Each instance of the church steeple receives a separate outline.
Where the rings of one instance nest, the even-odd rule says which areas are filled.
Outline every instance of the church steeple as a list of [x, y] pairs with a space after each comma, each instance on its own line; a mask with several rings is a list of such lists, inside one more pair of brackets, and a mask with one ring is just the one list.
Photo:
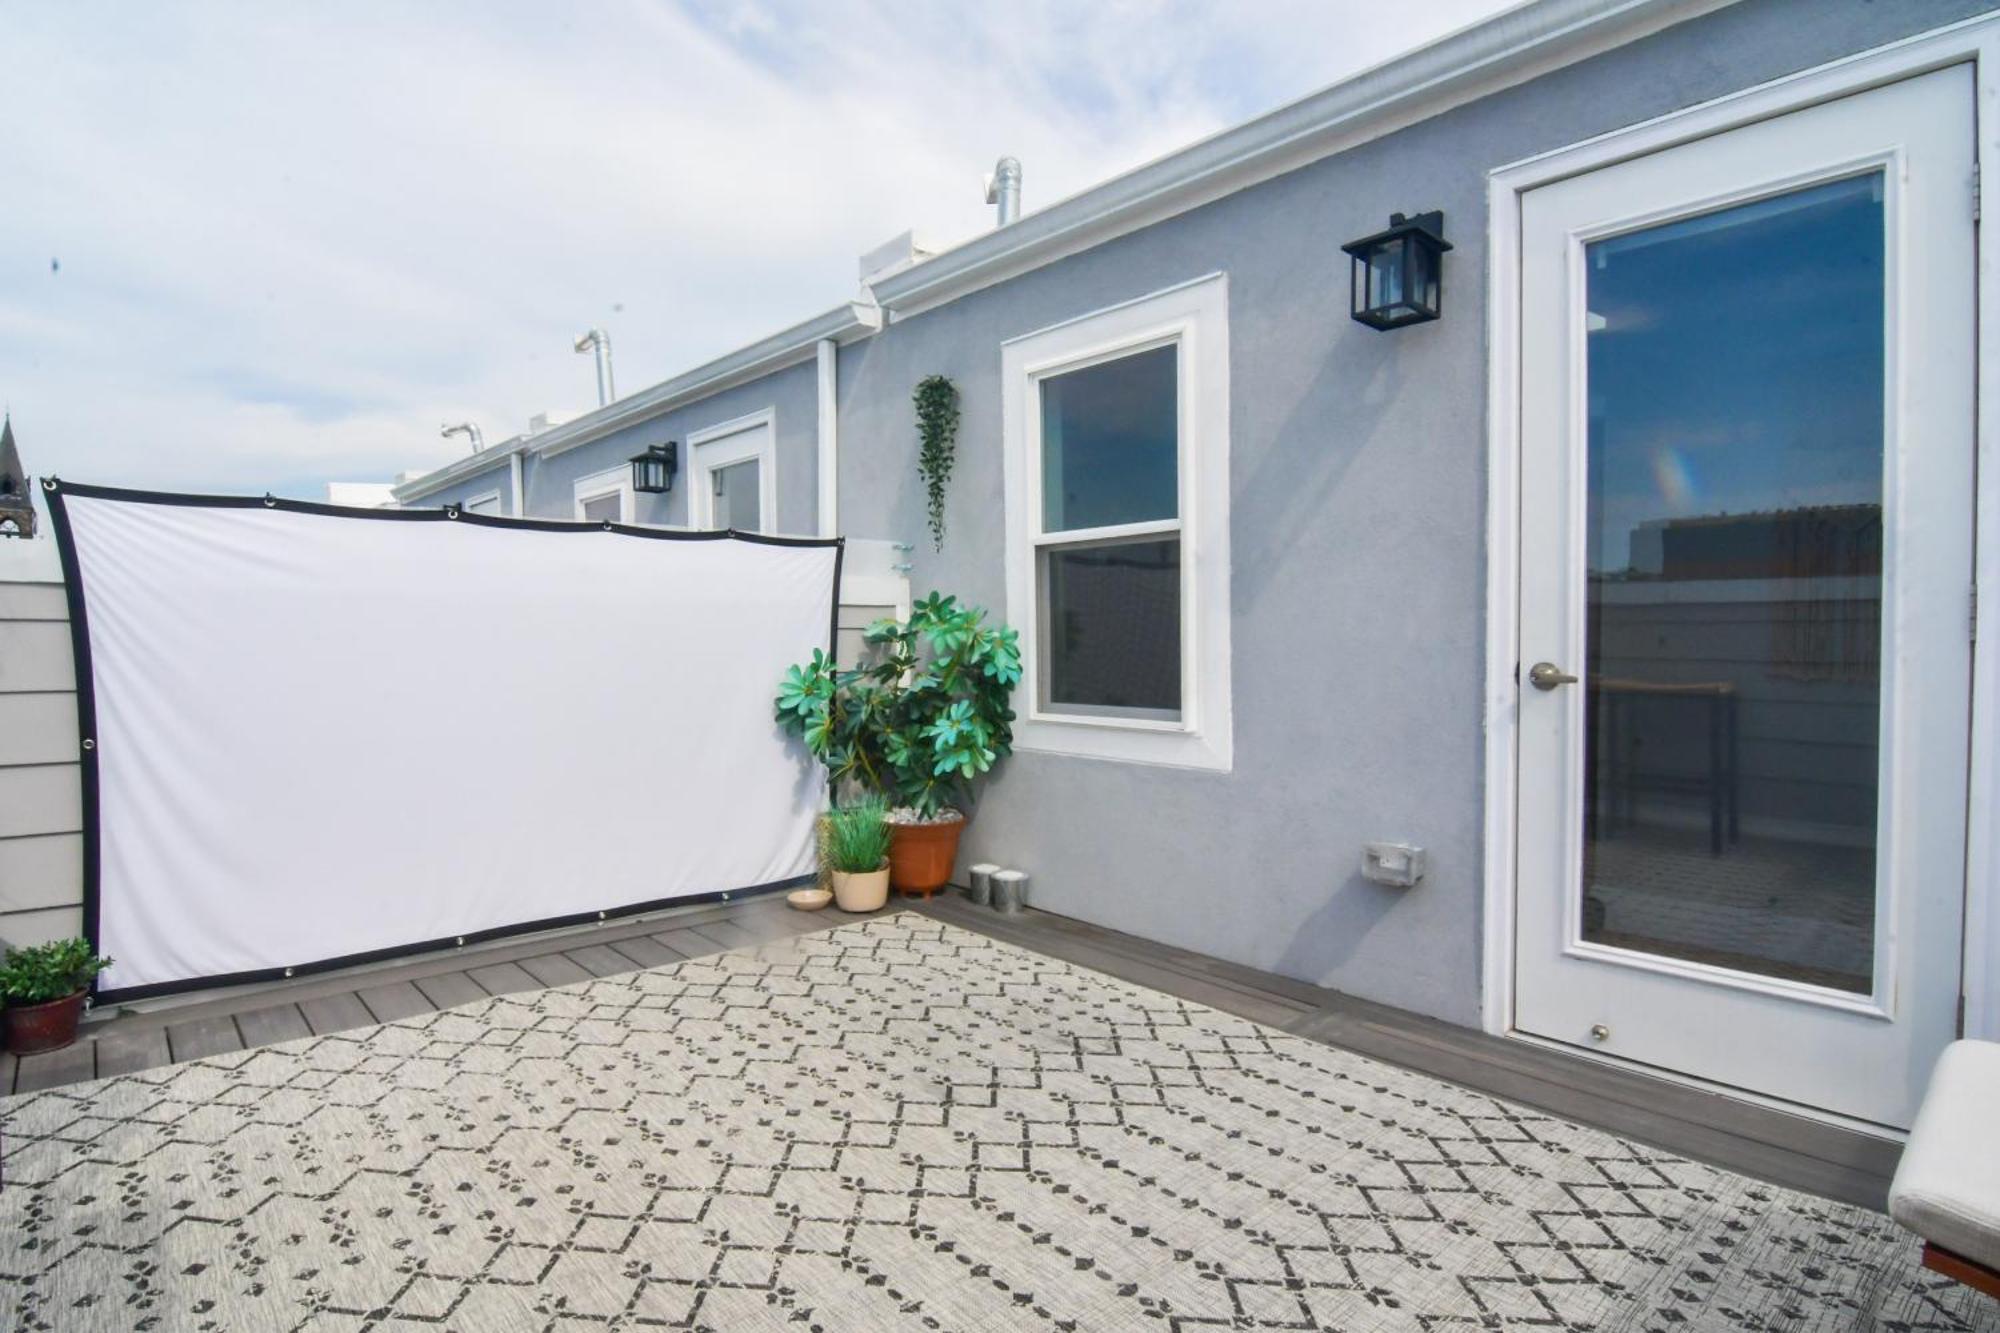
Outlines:
[[11, 413], [0, 424], [0, 536], [32, 537], [35, 530], [36, 518], [29, 481], [22, 467], [11, 427]]

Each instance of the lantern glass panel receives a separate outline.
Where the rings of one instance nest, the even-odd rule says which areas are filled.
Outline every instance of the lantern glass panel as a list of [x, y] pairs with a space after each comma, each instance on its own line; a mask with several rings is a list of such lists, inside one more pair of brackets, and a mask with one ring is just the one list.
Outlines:
[[1437, 258], [1429, 244], [1420, 236], [1412, 235], [1405, 238], [1408, 272], [1409, 304], [1414, 308], [1413, 313], [1433, 315], [1437, 312], [1439, 303]]
[[1409, 237], [1403, 236], [1392, 240], [1379, 247], [1374, 265], [1377, 282], [1372, 304], [1385, 314], [1393, 316], [1406, 303], [1408, 295], [1408, 273], [1412, 243]]

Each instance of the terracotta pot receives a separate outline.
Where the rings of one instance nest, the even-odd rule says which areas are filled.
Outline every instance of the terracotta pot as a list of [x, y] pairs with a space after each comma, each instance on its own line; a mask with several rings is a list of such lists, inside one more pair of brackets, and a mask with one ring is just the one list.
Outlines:
[[8, 1049], [17, 1056], [57, 1050], [66, 1047], [76, 1041], [86, 993], [80, 990], [69, 997], [43, 1003], [23, 1006], [10, 1005], [5, 1012]]
[[893, 885], [903, 896], [920, 895], [927, 899], [938, 889], [949, 883], [965, 821], [962, 817], [945, 823], [892, 825], [890, 857], [890, 877]]
[[830, 872], [835, 903], [843, 912], [856, 913], [873, 912], [883, 907], [887, 900], [890, 878], [890, 867], [885, 863], [882, 867], [870, 872], [845, 872], [837, 870]]

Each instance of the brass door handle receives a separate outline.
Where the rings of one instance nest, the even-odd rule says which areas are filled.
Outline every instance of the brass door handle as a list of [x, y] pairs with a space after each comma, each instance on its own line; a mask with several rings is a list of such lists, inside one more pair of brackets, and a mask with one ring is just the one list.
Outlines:
[[1577, 683], [1579, 677], [1564, 672], [1550, 662], [1538, 662], [1531, 667], [1528, 673], [1529, 683], [1539, 690], [1550, 691], [1563, 684]]

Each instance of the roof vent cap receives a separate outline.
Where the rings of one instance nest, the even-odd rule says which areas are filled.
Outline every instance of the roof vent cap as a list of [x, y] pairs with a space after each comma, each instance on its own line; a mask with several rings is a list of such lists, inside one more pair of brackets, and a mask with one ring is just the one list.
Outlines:
[[861, 284], [865, 287], [910, 268], [936, 254], [938, 248], [912, 231], [904, 232], [859, 257], [858, 272]]

